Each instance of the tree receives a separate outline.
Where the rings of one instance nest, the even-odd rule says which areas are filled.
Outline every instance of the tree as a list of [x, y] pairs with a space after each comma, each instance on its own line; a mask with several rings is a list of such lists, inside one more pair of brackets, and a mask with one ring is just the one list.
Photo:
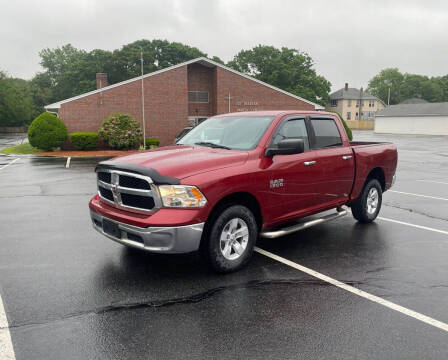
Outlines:
[[258, 45], [252, 49], [240, 51], [227, 65], [232, 68], [248, 75], [311, 101], [325, 105], [329, 100], [330, 82], [323, 77], [317, 74], [313, 67], [314, 63], [311, 57], [307, 54], [298, 50], [284, 47], [280, 49], [270, 46]]
[[[147, 73], [159, 70], [198, 57], [207, 55], [194, 47], [175, 42], [169, 42], [165, 40], [138, 40], [112, 52], [98, 49], [88, 52], [74, 48], [70, 43], [59, 48], [52, 49], [46, 48], [40, 52], [41, 64], [46, 71], [38, 75], [49, 77], [44, 88], [51, 90], [48, 94], [51, 98], [50, 102], [54, 102], [96, 89], [96, 82], [95, 73], [104, 72], [108, 74], [109, 83], [113, 84], [141, 75], [140, 60], [140, 54], [143, 50], [144, 66], [144, 72]], [[50, 83], [50, 88], [45, 87]]]
[[0, 78], [0, 127], [17, 126], [22, 126], [30, 123], [33, 117], [34, 111], [34, 107], [29, 86], [26, 80], [3, 77]]
[[397, 104], [409, 98], [420, 98], [432, 102], [439, 102], [448, 101], [448, 76], [442, 77], [434, 77], [430, 78], [424, 75], [412, 74], [407, 73], [403, 74], [396, 68], [391, 68], [383, 70], [371, 79], [367, 91], [371, 94], [377, 96], [387, 104], [389, 87], [390, 89], [390, 105]]
[[369, 81], [367, 92], [379, 98], [387, 105], [388, 99], [388, 93], [390, 88], [390, 104], [396, 104], [402, 101], [402, 96], [401, 92], [404, 79], [404, 75], [396, 68], [389, 68], [383, 70]]

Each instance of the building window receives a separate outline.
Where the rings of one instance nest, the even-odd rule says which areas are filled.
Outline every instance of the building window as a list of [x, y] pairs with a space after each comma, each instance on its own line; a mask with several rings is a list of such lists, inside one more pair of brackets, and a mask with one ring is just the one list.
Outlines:
[[359, 120], [359, 116], [358, 112], [356, 112], [355, 117], [356, 120]]
[[206, 91], [188, 91], [188, 99], [189, 103], [209, 103], [209, 93]]
[[331, 100], [331, 107], [337, 107], [337, 102], [338, 104], [337, 100]]
[[356, 107], [359, 107], [360, 103], [360, 100], [357, 100], [356, 103]]
[[369, 107], [374, 107], [374, 100], [369, 100]]
[[352, 101], [353, 100], [349, 99], [347, 101], [347, 106], [350, 107], [351, 107], [352, 103]]
[[347, 120], [351, 120], [351, 112], [347, 112], [346, 120], [347, 118]]
[[201, 116], [190, 116], [189, 115], [188, 120], [190, 126], [195, 126], [201, 123], [207, 119], [207, 117]]

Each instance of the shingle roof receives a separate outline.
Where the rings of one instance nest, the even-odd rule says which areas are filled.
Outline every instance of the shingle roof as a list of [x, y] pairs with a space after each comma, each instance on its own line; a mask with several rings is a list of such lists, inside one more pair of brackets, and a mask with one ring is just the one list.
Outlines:
[[[344, 87], [330, 94], [330, 100], [351, 99], [357, 100], [360, 99], [360, 90], [355, 88], [349, 88], [346, 91]], [[378, 98], [366, 92], [363, 92], [363, 97], [361, 97], [365, 100], [379, 100]]]
[[388, 107], [377, 112], [375, 116], [393, 117], [408, 116], [438, 116], [436, 115], [448, 116], [448, 102], [441, 103], [430, 103], [408, 104], [402, 104], [392, 105]]
[[[181, 63], [156, 71], [143, 75], [144, 78], [156, 75], [186, 65], [197, 63], [210, 67], [217, 66], [262, 85], [309, 104], [313, 105], [316, 111], [325, 109], [322, 105], [315, 103], [293, 94], [269, 84], [245, 74], [239, 72], [233, 69], [209, 59], [204, 57], [200, 57]], [[88, 96], [114, 88], [135, 81], [139, 81], [143, 78], [141, 76], [133, 78], [98, 89], [51, 104], [44, 106], [45, 110], [58, 110], [62, 104]]]
[[424, 99], [418, 98], [410, 98], [401, 102], [400, 104], [414, 104], [427, 103], [429, 102]]

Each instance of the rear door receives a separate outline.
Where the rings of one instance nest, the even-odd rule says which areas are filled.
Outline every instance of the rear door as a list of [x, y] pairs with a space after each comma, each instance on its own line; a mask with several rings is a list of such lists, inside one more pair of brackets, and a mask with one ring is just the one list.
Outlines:
[[318, 196], [315, 198], [322, 207], [348, 199], [354, 179], [354, 158], [352, 150], [348, 143], [343, 142], [340, 131], [334, 118], [330, 116], [312, 116], [309, 118], [310, 140], [310, 147], [313, 151], [315, 165], [319, 170], [319, 176], [320, 182], [317, 188]]

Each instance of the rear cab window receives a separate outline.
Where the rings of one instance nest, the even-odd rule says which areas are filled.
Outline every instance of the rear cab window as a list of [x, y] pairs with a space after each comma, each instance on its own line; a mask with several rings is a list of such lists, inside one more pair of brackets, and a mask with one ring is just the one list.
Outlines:
[[333, 119], [329, 118], [323, 118], [315, 119], [311, 118], [310, 123], [314, 134], [313, 138], [312, 147], [314, 149], [319, 149], [333, 147], [342, 146], [343, 144], [341, 136], [336, 123]]

